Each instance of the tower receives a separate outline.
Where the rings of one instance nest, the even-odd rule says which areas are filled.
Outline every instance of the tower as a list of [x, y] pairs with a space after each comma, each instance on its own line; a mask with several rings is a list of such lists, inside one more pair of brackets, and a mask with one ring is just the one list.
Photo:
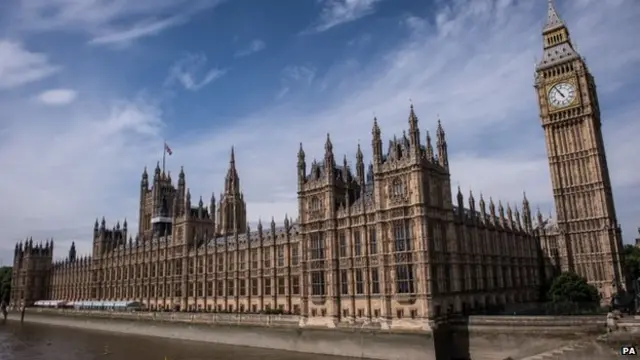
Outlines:
[[218, 223], [220, 228], [219, 234], [223, 235], [241, 234], [246, 232], [246, 206], [242, 192], [240, 190], [240, 183], [238, 174], [236, 169], [234, 148], [232, 147], [231, 152], [229, 166], [225, 180], [225, 189], [220, 199], [219, 214], [219, 219]]
[[538, 97], [540, 118], [544, 132], [556, 212], [558, 229], [555, 235], [560, 259], [560, 266], [563, 271], [572, 271], [584, 277], [599, 289], [605, 299], [610, 297], [620, 287], [624, 287], [621, 259], [622, 242], [621, 233], [616, 216], [601, 127], [601, 118], [595, 81], [584, 60], [577, 52], [571, 40], [569, 30], [556, 11], [553, 0], [549, 0], [546, 21], [542, 32], [543, 40], [543, 55], [535, 70], [535, 87]]

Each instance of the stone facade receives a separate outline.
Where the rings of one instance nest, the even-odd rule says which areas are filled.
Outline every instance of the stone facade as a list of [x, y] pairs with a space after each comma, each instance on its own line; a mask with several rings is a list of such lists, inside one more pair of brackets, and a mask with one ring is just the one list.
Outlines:
[[[298, 153], [298, 215], [295, 220], [285, 217], [283, 226], [259, 223], [254, 231], [247, 224], [245, 203], [232, 149], [223, 193], [206, 207], [202, 199], [194, 206], [183, 169], [176, 182], [157, 165], [151, 179], [145, 168], [141, 178], [138, 234], [133, 238], [129, 235], [126, 221], [109, 229], [104, 218], [94, 224], [92, 256], [77, 258], [74, 245], [63, 262], [52, 263], [53, 241], [35, 246], [32, 240], [16, 245], [12, 302], [43, 300], [130, 300], [142, 302], [151, 309], [167, 309], [248, 312], [279, 310], [303, 315], [310, 323], [329, 324], [375, 319], [390, 326], [428, 328], [428, 320], [454, 313], [480, 312], [492, 308], [536, 301], [539, 286], [559, 269], [576, 271], [601, 287], [604, 295], [611, 294], [610, 284], [620, 284], [619, 237], [604, 154], [594, 82], [581, 58], [568, 56], [560, 60], [550, 60], [555, 42], [569, 48], [568, 32], [550, 4], [548, 23], [544, 33], [546, 55], [536, 75], [543, 126], [547, 139], [556, 207], [561, 215], [556, 222], [533, 215], [525, 195], [520, 208], [498, 202], [469, 194], [466, 201], [460, 191], [452, 198], [446, 133], [438, 120], [434, 147], [429, 133], [422, 139], [413, 105], [409, 112], [406, 132], [388, 142], [388, 150], [383, 152], [381, 129], [374, 118], [371, 144], [373, 157], [367, 166], [358, 144], [354, 167], [336, 161], [331, 138], [327, 135], [322, 161], [307, 165], [302, 143]], [[554, 84], [564, 78], [580, 86], [579, 106], [550, 110], [546, 98]], [[589, 236], [576, 239], [580, 230]], [[590, 206], [577, 206], [588, 199]]]

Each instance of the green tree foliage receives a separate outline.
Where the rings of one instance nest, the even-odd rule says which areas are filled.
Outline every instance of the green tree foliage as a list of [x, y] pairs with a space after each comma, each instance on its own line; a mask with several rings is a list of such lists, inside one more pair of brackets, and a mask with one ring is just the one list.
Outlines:
[[635, 246], [626, 244], [624, 247], [623, 252], [624, 256], [625, 264], [629, 272], [629, 274], [633, 280], [640, 278], [640, 247]]
[[553, 280], [548, 292], [547, 297], [551, 303], [558, 304], [574, 304], [580, 306], [598, 306], [600, 303], [600, 296], [598, 290], [593, 286], [588, 284], [586, 280], [575, 273], [565, 272]]
[[12, 267], [0, 267], [0, 301], [4, 300], [4, 301], [8, 302], [10, 298]]

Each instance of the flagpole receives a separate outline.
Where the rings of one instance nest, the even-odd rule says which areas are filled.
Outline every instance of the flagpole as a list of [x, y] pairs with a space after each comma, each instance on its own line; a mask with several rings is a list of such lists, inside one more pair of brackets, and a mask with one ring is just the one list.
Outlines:
[[163, 149], [162, 166], [162, 174], [165, 174], [165, 170], [166, 152], [166, 140], [164, 140], [163, 145]]

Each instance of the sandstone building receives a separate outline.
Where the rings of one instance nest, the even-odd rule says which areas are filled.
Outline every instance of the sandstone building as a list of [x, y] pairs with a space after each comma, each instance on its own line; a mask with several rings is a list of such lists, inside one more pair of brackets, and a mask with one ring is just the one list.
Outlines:
[[274, 220], [250, 230], [246, 216], [246, 206], [232, 148], [223, 194], [205, 204], [202, 198], [194, 205], [182, 169], [176, 182], [157, 165], [151, 177], [145, 169], [141, 177], [138, 234], [130, 236], [126, 221], [109, 229], [104, 218], [94, 224], [92, 256], [78, 257], [73, 245], [66, 260], [52, 264], [53, 240], [37, 246], [31, 239], [15, 246], [12, 303], [46, 300], [135, 300], [153, 309], [166, 309], [253, 312], [275, 309], [306, 315], [311, 323], [378, 319], [391, 325], [400, 323], [424, 326], [424, 321], [447, 314], [469, 312], [536, 301], [541, 282], [549, 279], [558, 270], [574, 270], [599, 287], [606, 298], [622, 281], [620, 258], [621, 238], [615, 215], [600, 126], [599, 111], [593, 78], [571, 45], [568, 31], [550, 3], [543, 39], [545, 56], [538, 66], [535, 82], [539, 95], [540, 113], [547, 143], [557, 215], [556, 221], [533, 215], [526, 196], [518, 207], [469, 194], [466, 200], [460, 191], [452, 198], [446, 133], [438, 120], [434, 142], [428, 132], [423, 139], [413, 107], [409, 111], [406, 133], [383, 146], [382, 132], [374, 118], [372, 133], [372, 159], [367, 165], [358, 144], [354, 166], [336, 159], [330, 138], [327, 134], [323, 161], [308, 163], [301, 143], [298, 153], [298, 218], [284, 218], [284, 226], [277, 226]]

